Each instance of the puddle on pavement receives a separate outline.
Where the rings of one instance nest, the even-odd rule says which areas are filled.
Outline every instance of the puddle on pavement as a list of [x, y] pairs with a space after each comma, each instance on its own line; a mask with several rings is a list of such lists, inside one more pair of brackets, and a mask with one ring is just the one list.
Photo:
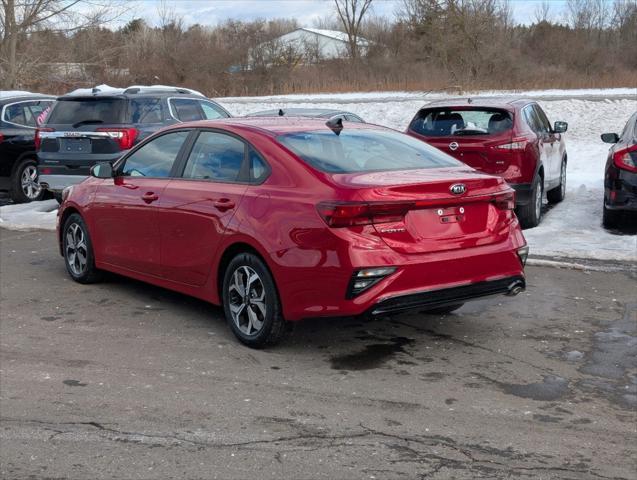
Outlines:
[[414, 343], [414, 340], [404, 337], [395, 337], [388, 340], [392, 343], [380, 343], [368, 345], [362, 350], [358, 352], [335, 356], [330, 359], [332, 369], [341, 370], [365, 370], [379, 368], [399, 353], [405, 353], [404, 346]]
[[550, 401], [559, 399], [567, 392], [569, 381], [559, 376], [547, 375], [542, 382], [527, 384], [509, 384], [498, 382], [498, 384], [503, 391], [508, 394], [514, 395], [519, 397], [542, 401]]

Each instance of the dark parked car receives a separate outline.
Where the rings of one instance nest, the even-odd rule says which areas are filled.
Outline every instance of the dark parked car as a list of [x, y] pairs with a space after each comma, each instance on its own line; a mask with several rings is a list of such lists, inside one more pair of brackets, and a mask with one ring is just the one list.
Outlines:
[[210, 122], [204, 121], [169, 127], [138, 146], [113, 165], [101, 162], [93, 167], [91, 179], [67, 189], [58, 216], [59, 243], [69, 275], [81, 284], [97, 281], [101, 270], [112, 271], [222, 305], [233, 332], [243, 342], [254, 347], [276, 342], [283, 333], [286, 322], [311, 317], [335, 317], [366, 314], [380, 316], [412, 310], [449, 312], [474, 299], [497, 294], [516, 295], [525, 288], [524, 265], [528, 249], [514, 212], [513, 191], [502, 178], [478, 172], [423, 142], [388, 128], [359, 123], [328, 122], [305, 118], [244, 118]]
[[123, 154], [149, 135], [166, 126], [187, 121], [226, 118], [231, 116], [223, 107], [202, 95], [187, 89], [167, 87], [134, 87], [126, 89], [110, 89], [73, 92], [59, 98], [36, 138], [41, 184], [58, 197], [64, 188], [80, 182], [88, 176], [90, 167], [97, 162], [103, 161], [114, 162]]
[[266, 117], [277, 116], [300, 117], [331, 119], [336, 119], [340, 118], [342, 120], [352, 122], [364, 123], [364, 120], [356, 114], [346, 111], [335, 109], [313, 108], [287, 108], [285, 109], [275, 109], [256, 112], [246, 115], [250, 117]]
[[613, 133], [605, 133], [601, 137], [604, 142], [614, 144], [610, 149], [605, 168], [604, 184], [605, 186], [603, 212], [603, 225], [608, 228], [614, 228], [622, 226], [622, 215], [628, 212], [637, 213], [637, 112], [631, 116], [620, 135]]
[[545, 191], [549, 203], [561, 202], [565, 196], [567, 159], [566, 147], [561, 134], [567, 131], [568, 123], [557, 121], [552, 127], [542, 108], [535, 101], [522, 99], [501, 99], [477, 98], [434, 102], [425, 106], [415, 115], [408, 128], [407, 133], [421, 139], [473, 167], [484, 172], [501, 176], [516, 190], [516, 211], [523, 226], [528, 228], [538, 225], [540, 221], [543, 196]]
[[52, 96], [23, 92], [0, 92], [0, 173], [4, 189], [8, 190], [13, 201], [19, 203], [27, 202], [41, 199], [43, 195], [39, 182], [34, 140], [36, 129], [40, 124], [55, 100]]

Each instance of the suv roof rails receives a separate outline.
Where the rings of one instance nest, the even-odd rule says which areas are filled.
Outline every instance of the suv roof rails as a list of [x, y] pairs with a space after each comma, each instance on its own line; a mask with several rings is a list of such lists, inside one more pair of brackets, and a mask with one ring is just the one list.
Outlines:
[[186, 88], [172, 87], [129, 87], [124, 90], [123, 94], [153, 93], [173, 93], [188, 94], [201, 95], [200, 93]]

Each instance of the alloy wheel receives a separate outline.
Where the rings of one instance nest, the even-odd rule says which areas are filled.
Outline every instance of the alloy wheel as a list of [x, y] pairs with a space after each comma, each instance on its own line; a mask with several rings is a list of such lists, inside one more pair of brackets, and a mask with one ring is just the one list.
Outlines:
[[261, 279], [254, 269], [245, 265], [236, 269], [232, 277], [228, 292], [229, 296], [229, 308], [233, 321], [239, 330], [246, 335], [251, 336], [258, 334], [263, 327], [266, 316], [266, 297], [264, 285]]
[[561, 169], [561, 196], [563, 197], [565, 196], [566, 186], [566, 165], [563, 161]]
[[30, 200], [35, 200], [40, 195], [42, 188], [38, 181], [38, 174], [37, 169], [35, 165], [28, 165], [23, 171], [21, 175], [21, 187], [22, 191], [26, 197]]
[[71, 223], [67, 229], [65, 240], [65, 254], [68, 265], [74, 275], [80, 276], [85, 272], [87, 265], [88, 250], [83, 229], [78, 223]]
[[536, 189], [535, 207], [536, 213], [536, 218], [539, 219], [541, 215], [542, 199], [542, 187], [539, 183]]

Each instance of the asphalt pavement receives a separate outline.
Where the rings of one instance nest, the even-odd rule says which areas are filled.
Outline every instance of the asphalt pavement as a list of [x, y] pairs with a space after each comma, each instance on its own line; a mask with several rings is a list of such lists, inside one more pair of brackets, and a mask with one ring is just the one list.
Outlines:
[[253, 478], [406, 479], [423, 478], [636, 479], [637, 473], [637, 281], [634, 271], [610, 273], [528, 266], [528, 291], [515, 298], [498, 297], [472, 303], [449, 316], [414, 314], [371, 321], [358, 319], [316, 320], [300, 323], [281, 346], [256, 352], [239, 344], [226, 326], [220, 309], [207, 303], [121, 277], [109, 276], [104, 283], [86, 286], [70, 281], [51, 232], [17, 232], [0, 229], [0, 478], [139, 479]]

